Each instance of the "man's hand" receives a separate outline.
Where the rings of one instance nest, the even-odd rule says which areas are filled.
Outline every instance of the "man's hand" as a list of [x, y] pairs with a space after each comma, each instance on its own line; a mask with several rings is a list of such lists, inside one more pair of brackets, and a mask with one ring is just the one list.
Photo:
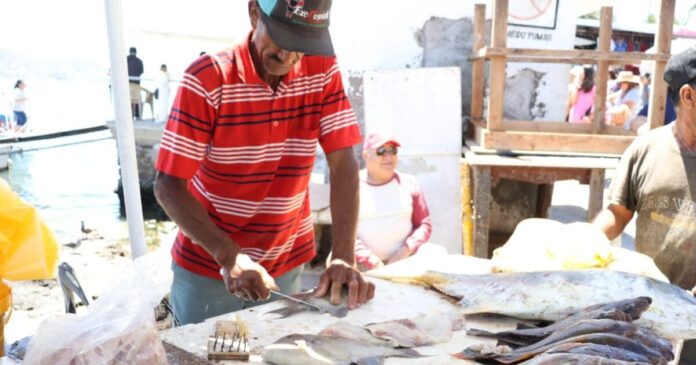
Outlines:
[[695, 295], [696, 297], [696, 285], [691, 291], [692, 295]]
[[341, 259], [333, 259], [323, 274], [321, 275], [319, 284], [314, 293], [316, 297], [322, 297], [326, 295], [329, 290], [331, 291], [330, 302], [335, 305], [340, 304], [343, 285], [348, 285], [348, 305], [349, 309], [354, 309], [373, 298], [375, 290], [375, 285], [371, 282], [366, 281], [358, 270]]
[[274, 280], [263, 267], [252, 260], [247, 255], [241, 254], [237, 254], [235, 262], [231, 270], [227, 267], [223, 267], [222, 274], [225, 284], [229, 292], [245, 300], [265, 300], [269, 298], [271, 293], [268, 289], [279, 290]]
[[402, 245], [395, 253], [391, 255], [387, 261], [387, 265], [388, 265], [406, 258], [410, 256], [411, 254], [411, 250], [406, 245]]

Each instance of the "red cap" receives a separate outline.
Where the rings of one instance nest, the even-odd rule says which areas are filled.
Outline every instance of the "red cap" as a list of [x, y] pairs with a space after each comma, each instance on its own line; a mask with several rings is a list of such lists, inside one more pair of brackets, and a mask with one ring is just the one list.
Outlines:
[[364, 149], [376, 149], [386, 144], [390, 143], [397, 147], [401, 147], [399, 143], [393, 136], [387, 137], [382, 136], [376, 133], [372, 133], [365, 137], [364, 144]]

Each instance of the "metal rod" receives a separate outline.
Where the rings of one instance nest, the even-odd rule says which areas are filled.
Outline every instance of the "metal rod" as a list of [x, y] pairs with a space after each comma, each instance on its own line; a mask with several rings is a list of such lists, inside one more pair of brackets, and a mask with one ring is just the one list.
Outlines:
[[112, 84], [116, 122], [116, 132], [120, 166], [131, 247], [131, 254], [134, 259], [146, 253], [144, 222], [140, 196], [140, 190], [132, 118], [123, 32], [123, 18], [121, 0], [105, 0], [106, 17], [110, 51]]

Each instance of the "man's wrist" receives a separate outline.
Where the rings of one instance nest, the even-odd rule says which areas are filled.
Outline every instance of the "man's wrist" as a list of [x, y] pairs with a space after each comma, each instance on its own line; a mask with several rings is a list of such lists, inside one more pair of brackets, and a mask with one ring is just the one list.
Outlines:
[[234, 243], [230, 242], [220, 242], [217, 247], [214, 253], [213, 252], [213, 257], [218, 264], [223, 267], [231, 270], [236, 263], [240, 250]]

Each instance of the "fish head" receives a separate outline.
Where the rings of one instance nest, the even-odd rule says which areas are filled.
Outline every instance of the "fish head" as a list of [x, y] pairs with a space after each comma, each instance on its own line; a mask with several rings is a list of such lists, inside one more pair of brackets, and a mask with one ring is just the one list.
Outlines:
[[651, 304], [653, 300], [649, 297], [643, 296], [619, 301], [615, 303], [615, 308], [627, 314], [634, 320], [639, 319], [643, 312], [645, 312]]

